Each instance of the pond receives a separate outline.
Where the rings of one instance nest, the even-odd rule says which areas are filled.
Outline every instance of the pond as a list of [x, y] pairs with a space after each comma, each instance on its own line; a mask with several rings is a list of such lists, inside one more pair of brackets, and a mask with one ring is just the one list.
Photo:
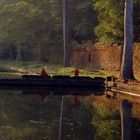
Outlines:
[[[89, 95], [89, 94], [83, 96], [67, 95], [56, 95], [45, 93], [36, 93], [25, 91], [24, 92], [19, 90], [14, 91], [8, 90], [0, 90], [0, 139], [3, 140], [121, 140], [121, 122], [119, 109], [119, 105], [116, 100], [107, 99], [104, 95], [97, 96], [97, 94], [93, 94]], [[133, 140], [137, 140], [139, 133], [140, 127], [138, 119], [133, 119], [132, 127], [134, 128], [132, 134]], [[111, 104], [113, 101], [114, 105]]]

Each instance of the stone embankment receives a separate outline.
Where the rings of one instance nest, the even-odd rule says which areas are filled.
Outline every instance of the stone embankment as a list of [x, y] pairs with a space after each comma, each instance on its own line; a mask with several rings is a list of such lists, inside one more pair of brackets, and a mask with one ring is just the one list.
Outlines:
[[133, 93], [140, 96], [140, 82], [135, 80], [131, 81], [126, 82], [128, 83], [123, 82], [119, 81], [121, 82], [118, 81], [114, 82], [112, 88], [119, 90], [123, 92], [124, 90], [124, 93], [127, 92], [126, 94], [134, 96], [133, 95]]

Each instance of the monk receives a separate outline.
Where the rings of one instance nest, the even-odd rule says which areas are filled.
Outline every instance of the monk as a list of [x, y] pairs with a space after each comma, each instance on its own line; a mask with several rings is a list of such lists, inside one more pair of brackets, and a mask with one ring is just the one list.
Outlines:
[[48, 73], [43, 69], [42, 68], [41, 74], [41, 78], [48, 78]]
[[73, 103], [76, 104], [78, 103], [78, 96], [74, 95], [76, 96], [73, 96]]
[[77, 67], [74, 71], [74, 76], [77, 77], [78, 77], [79, 73], [79, 69]]
[[48, 93], [46, 92], [42, 92], [44, 93], [40, 93], [39, 96], [40, 103], [42, 103], [48, 95]]

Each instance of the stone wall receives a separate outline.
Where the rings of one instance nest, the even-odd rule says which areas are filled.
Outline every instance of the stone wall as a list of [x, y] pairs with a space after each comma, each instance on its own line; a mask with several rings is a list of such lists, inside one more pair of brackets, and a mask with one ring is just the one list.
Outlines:
[[90, 47], [74, 49], [72, 51], [70, 59], [70, 64], [75, 66], [90, 67], [95, 69], [99, 69], [114, 70], [119, 70], [120, 68], [121, 58], [122, 50], [120, 46], [111, 46], [107, 47]]
[[140, 77], [140, 43], [135, 43], [134, 45], [133, 58], [133, 63], [134, 65], [133, 64], [134, 68], [134, 72], [136, 76]]

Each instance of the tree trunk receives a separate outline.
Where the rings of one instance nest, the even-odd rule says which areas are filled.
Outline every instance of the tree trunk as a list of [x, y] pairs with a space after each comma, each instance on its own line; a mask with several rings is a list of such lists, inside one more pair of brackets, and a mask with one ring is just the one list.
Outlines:
[[21, 61], [22, 59], [22, 50], [20, 44], [17, 49], [17, 54], [16, 61]]
[[9, 51], [9, 59], [12, 60], [13, 60], [13, 50], [12, 46], [10, 46]]
[[68, 3], [67, 5], [67, 0], [63, 0], [63, 63], [64, 67], [68, 66], [69, 65], [69, 61], [68, 58], [69, 60], [68, 51], [68, 19], [67, 14], [68, 8], [67, 10]]
[[133, 70], [133, 0], [125, 0], [124, 18], [124, 38], [123, 55], [122, 59], [121, 74], [121, 78], [124, 79], [134, 79]]

